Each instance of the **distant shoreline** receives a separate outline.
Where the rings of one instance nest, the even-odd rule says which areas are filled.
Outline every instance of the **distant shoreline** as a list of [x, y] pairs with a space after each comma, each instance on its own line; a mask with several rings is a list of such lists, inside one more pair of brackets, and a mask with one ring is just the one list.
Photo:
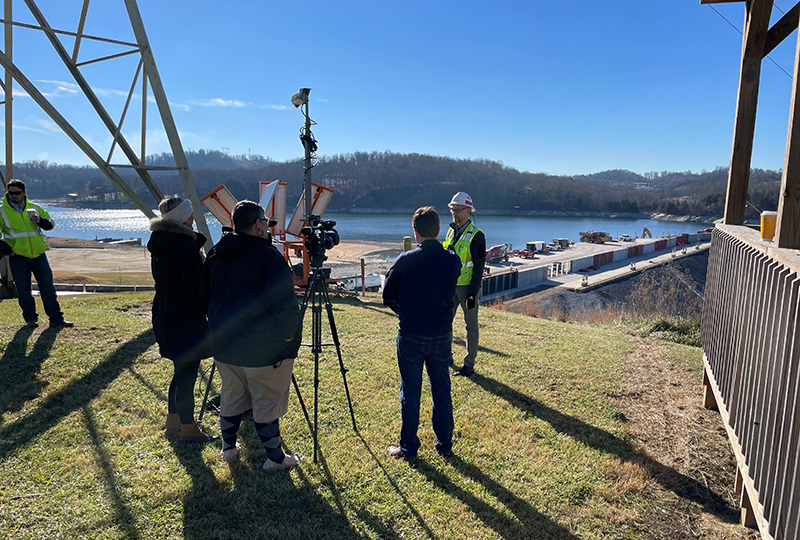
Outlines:
[[[503, 210], [481, 209], [479, 214], [498, 216], [551, 217], [588, 217], [638, 219], [648, 219], [661, 221], [712, 223], [723, 216], [691, 216], [656, 213], [594, 212], [543, 210]], [[58, 207], [78, 209], [93, 209], [97, 210], [112, 209], [137, 209], [134, 205], [127, 201], [113, 202], [81, 201], [69, 201], [60, 199], [38, 201]], [[329, 208], [328, 213], [347, 214], [412, 214], [415, 209], [407, 208], [386, 209], [382, 208]]]

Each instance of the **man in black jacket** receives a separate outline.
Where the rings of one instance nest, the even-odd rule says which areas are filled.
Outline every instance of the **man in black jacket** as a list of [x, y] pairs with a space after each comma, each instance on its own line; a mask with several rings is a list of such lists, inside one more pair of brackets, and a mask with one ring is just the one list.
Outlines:
[[400, 255], [394, 262], [387, 275], [383, 291], [383, 302], [399, 315], [399, 329], [397, 337], [397, 355], [401, 381], [400, 395], [402, 424], [398, 445], [390, 445], [387, 450], [391, 457], [415, 458], [421, 444], [417, 434], [419, 419], [423, 365], [427, 369], [433, 403], [432, 424], [437, 438], [434, 445], [439, 455], [446, 456], [451, 454], [454, 427], [449, 369], [452, 358], [452, 323], [453, 299], [461, 269], [460, 259], [452, 252], [444, 249], [437, 239], [440, 230], [438, 214], [433, 207], [422, 207], [415, 212], [412, 223], [419, 246]]
[[232, 216], [234, 233], [224, 235], [209, 253], [204, 269], [203, 297], [206, 301], [212, 349], [222, 380], [220, 421], [223, 441], [222, 455], [227, 461], [238, 458], [237, 435], [243, 414], [251, 408], [256, 428], [267, 453], [264, 470], [284, 469], [296, 465], [303, 457], [298, 454], [286, 455], [281, 448], [279, 418], [286, 413], [293, 365], [300, 344], [302, 325], [299, 305], [294, 290], [292, 273], [279, 251], [271, 245], [268, 220], [262, 207], [251, 201], [244, 200], [235, 205]]

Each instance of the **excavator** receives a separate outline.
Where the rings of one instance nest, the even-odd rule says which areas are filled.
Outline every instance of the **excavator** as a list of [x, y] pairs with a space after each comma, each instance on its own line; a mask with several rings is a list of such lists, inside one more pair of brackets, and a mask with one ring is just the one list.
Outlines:
[[644, 226], [643, 232], [642, 234], [642, 238], [645, 238], [645, 235], [650, 238], [652, 239], [652, 235], [647, 226]]

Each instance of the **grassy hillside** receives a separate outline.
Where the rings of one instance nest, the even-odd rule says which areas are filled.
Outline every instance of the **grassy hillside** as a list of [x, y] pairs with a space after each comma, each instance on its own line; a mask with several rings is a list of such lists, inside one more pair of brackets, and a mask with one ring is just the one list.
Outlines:
[[[456, 426], [453, 458], [445, 460], [434, 452], [429, 392], [423, 390], [420, 457], [414, 461], [393, 460], [384, 450], [397, 439], [400, 426], [397, 367], [393, 349], [397, 320], [374, 296], [363, 300], [333, 300], [358, 430], [353, 431], [335, 353], [328, 347], [320, 364], [320, 461], [313, 464], [310, 432], [294, 394], [281, 428], [287, 449], [308, 456], [296, 470], [267, 473], [261, 470], [265, 456], [250, 419], [243, 423], [242, 461], [229, 467], [219, 456], [219, 445], [191, 446], [165, 439], [162, 433], [171, 363], [159, 357], [150, 326], [148, 293], [65, 297], [62, 305], [76, 328], [60, 330], [20, 328], [22, 320], [15, 301], [0, 303], [0, 405], [0, 522], [7, 538], [267, 538], [294, 539], [351, 538], [508, 539], [684, 537], [684, 530], [739, 537], [731, 493], [713, 483], [714, 473], [692, 474], [684, 470], [696, 456], [710, 453], [691, 441], [679, 453], [649, 454], [644, 447], [655, 431], [674, 442], [683, 439], [666, 433], [673, 420], [701, 425], [703, 435], [725, 450], [724, 430], [694, 404], [700, 377], [700, 351], [694, 348], [629, 337], [612, 329], [576, 326], [487, 309], [481, 313], [481, 345], [475, 377], [452, 380]], [[647, 396], [660, 398], [663, 385], [689, 403], [671, 420], [646, 425], [655, 414]], [[294, 370], [305, 402], [311, 405], [313, 360], [305, 347]], [[626, 366], [644, 350], [649, 356], [637, 368], [659, 367], [658, 377], [642, 372], [632, 379]], [[727, 456], [711, 455], [719, 473], [734, 479]], [[456, 366], [464, 353], [462, 325], [456, 325]], [[203, 419], [207, 430], [220, 433], [213, 415]], [[648, 387], [630, 394], [628, 384]], [[657, 407], [665, 414], [672, 406], [665, 402]]]

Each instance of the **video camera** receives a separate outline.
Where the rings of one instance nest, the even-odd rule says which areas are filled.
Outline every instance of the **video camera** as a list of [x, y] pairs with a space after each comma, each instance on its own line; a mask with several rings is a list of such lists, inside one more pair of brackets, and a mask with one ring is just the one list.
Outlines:
[[311, 224], [304, 227], [300, 231], [305, 238], [305, 244], [311, 263], [312, 268], [321, 267], [322, 262], [326, 260], [325, 251], [339, 244], [340, 240], [339, 234], [335, 229], [336, 222], [332, 220], [321, 220], [321, 216], [311, 215], [306, 222]]

